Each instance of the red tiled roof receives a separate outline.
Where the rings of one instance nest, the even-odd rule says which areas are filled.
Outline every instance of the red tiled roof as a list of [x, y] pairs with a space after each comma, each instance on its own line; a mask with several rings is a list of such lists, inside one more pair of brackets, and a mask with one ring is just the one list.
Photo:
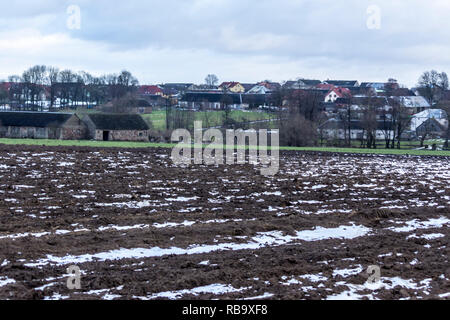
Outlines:
[[161, 94], [163, 93], [162, 89], [155, 85], [141, 85], [138, 90], [139, 94], [148, 95], [154, 95]]
[[331, 90], [335, 88], [335, 86], [331, 84], [326, 84], [322, 83], [317, 85], [316, 84], [316, 88], [320, 89]]
[[223, 88], [230, 88], [235, 86], [241, 83], [237, 82], [224, 82], [218, 87]]
[[0, 83], [0, 87], [1, 87], [7, 91], [9, 91], [12, 85], [12, 83], [10, 82], [2, 82]]

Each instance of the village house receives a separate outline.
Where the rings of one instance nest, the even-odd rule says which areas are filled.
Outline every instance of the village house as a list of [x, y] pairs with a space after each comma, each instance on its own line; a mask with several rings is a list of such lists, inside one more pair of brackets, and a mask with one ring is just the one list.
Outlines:
[[362, 88], [370, 88], [375, 89], [376, 92], [384, 92], [386, 87], [386, 83], [382, 82], [364, 82], [359, 86]]
[[145, 142], [149, 141], [149, 126], [140, 115], [134, 114], [89, 114], [84, 117], [83, 120], [86, 124], [88, 133], [88, 138], [93, 140], [102, 141], [141, 141]]
[[264, 108], [273, 105], [273, 102], [269, 93], [248, 93], [244, 94], [230, 93], [225, 94], [222, 92], [201, 92], [195, 91], [193, 92], [187, 92], [182, 98], [179, 103], [180, 107], [193, 110], [217, 110], [224, 109], [226, 106], [231, 109], [243, 110], [251, 108]]
[[54, 113], [32, 112], [0, 112], [0, 137], [17, 138], [46, 139], [77, 140], [85, 138], [86, 128], [84, 124], [77, 115], [68, 113]]
[[245, 91], [243, 92], [246, 93], [250, 90], [256, 86], [256, 84], [252, 83], [254, 84], [250, 83], [241, 83], [241, 84], [244, 88]]
[[337, 87], [335, 87], [335, 86], [331, 84], [321, 83], [317, 85], [312, 89], [328, 90], [331, 90]]
[[198, 85], [194, 85], [189, 88], [189, 91], [221, 91], [223, 90], [219, 90], [218, 86], [208, 85], [204, 84], [200, 84]]
[[431, 108], [430, 104], [424, 97], [420, 96], [400, 96], [394, 98], [404, 107], [409, 109], [409, 113], [411, 114], [415, 114]]
[[254, 87], [247, 91], [247, 94], [266, 94], [271, 92], [272, 91], [265, 86], [259, 85], [254, 86]]
[[417, 136], [421, 135], [425, 132], [431, 134], [435, 136], [443, 136], [449, 124], [448, 114], [442, 109], [428, 109], [416, 114], [412, 117], [411, 124], [411, 131], [416, 132]]
[[186, 92], [180, 101], [180, 107], [194, 110], [217, 109], [215, 110], [223, 109], [225, 105], [232, 109], [246, 109], [250, 106], [244, 103], [244, 94], [226, 94], [225, 96], [223, 92]]
[[227, 91], [234, 93], [245, 93], [246, 91], [246, 89], [241, 83], [237, 82], [223, 82], [219, 87], [219, 89]]
[[192, 83], [166, 83], [166, 84], [159, 86], [161, 87], [163, 91], [163, 95], [167, 97], [173, 97], [177, 98], [192, 88], [195, 85]]
[[351, 91], [345, 88], [332, 88], [325, 97], [324, 102], [334, 102], [339, 98], [350, 98], [351, 96]]
[[276, 82], [267, 81], [264, 81], [257, 83], [257, 85], [266, 87], [270, 92], [273, 92], [281, 89], [281, 84]]
[[[330, 119], [320, 126], [319, 127], [319, 132], [322, 137], [328, 139], [345, 139], [347, 132], [349, 126], [350, 128], [350, 135], [352, 140], [361, 140], [367, 138], [367, 132], [364, 128], [363, 123], [359, 120], [352, 120], [347, 124], [339, 119]], [[392, 123], [388, 122], [381, 121], [377, 121], [377, 127], [375, 132], [376, 140], [383, 140], [386, 136], [393, 137], [394, 135], [394, 131], [392, 127]]]
[[51, 139], [70, 140], [80, 140], [85, 138], [87, 129], [85, 125], [76, 114], [64, 113], [21, 112], [0, 112], [0, 137], [7, 138]]
[[151, 95], [163, 96], [163, 91], [159, 86], [153, 85], [143, 85], [138, 87], [138, 94], [142, 96], [153, 96]]
[[314, 88], [322, 82], [319, 80], [299, 79], [295, 81], [288, 81], [282, 86], [286, 89], [291, 90], [306, 89], [310, 89]]
[[152, 95], [150, 96], [146, 96], [142, 99], [138, 99], [136, 103], [136, 106], [130, 108], [129, 113], [148, 114], [152, 113], [153, 111], [153, 107], [163, 105], [164, 98], [158, 95]]
[[416, 137], [421, 137], [423, 136], [433, 138], [444, 138], [446, 134], [448, 125], [444, 125], [436, 119], [434, 118], [430, 118], [425, 121], [419, 126], [417, 128], [415, 131]]
[[326, 84], [330, 84], [335, 86], [336, 87], [348, 88], [351, 87], [360, 87], [360, 85], [358, 81], [354, 80], [327, 80], [322, 83]]

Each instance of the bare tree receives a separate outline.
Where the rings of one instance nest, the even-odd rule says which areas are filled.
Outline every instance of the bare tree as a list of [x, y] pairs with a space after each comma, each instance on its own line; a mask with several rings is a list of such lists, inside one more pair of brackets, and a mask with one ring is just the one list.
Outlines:
[[232, 97], [228, 94], [226, 90], [223, 90], [223, 93], [221, 99], [222, 110], [224, 111], [223, 116], [223, 123], [224, 127], [230, 127], [234, 124], [231, 118], [231, 105], [233, 104], [233, 100]]
[[205, 84], [209, 87], [213, 87], [217, 85], [219, 81], [218, 77], [214, 74], [208, 74], [205, 79]]
[[395, 138], [392, 141], [392, 148], [395, 148], [395, 140], [397, 143], [397, 149], [401, 149], [401, 140], [404, 133], [408, 128], [410, 128], [412, 117], [407, 107], [406, 107], [401, 103], [397, 100], [392, 100], [392, 126], [395, 132], [394, 133]]
[[384, 106], [380, 111], [380, 115], [382, 123], [382, 127], [381, 129], [383, 133], [385, 140], [385, 148], [388, 149], [392, 146], [392, 142], [395, 138], [394, 128], [393, 109], [391, 106]]
[[427, 71], [423, 73], [419, 79], [418, 88], [420, 94], [426, 98], [429, 102], [431, 106], [438, 102], [442, 97], [443, 92], [449, 88], [449, 82], [447, 74], [444, 72], [440, 73], [435, 70], [430, 70], [432, 71]]
[[19, 108], [19, 111], [22, 105], [22, 103], [25, 99], [24, 92], [24, 86], [21, 81], [23, 81], [21, 77], [17, 75], [13, 75], [8, 77], [8, 81], [9, 81], [11, 85], [9, 91], [9, 99], [11, 107], [12, 108]]
[[363, 105], [361, 107], [363, 108], [362, 112], [361, 125], [363, 129], [366, 134], [366, 148], [376, 148], [376, 133], [378, 128], [377, 113], [377, 108], [373, 99], [373, 96], [369, 94]]
[[6, 88], [1, 84], [4, 84], [0, 82], [0, 105], [6, 103], [9, 97], [9, 94]]
[[39, 101], [40, 95], [44, 90], [46, 66], [42, 65], [37, 65], [32, 67], [24, 72], [22, 76], [22, 81], [25, 86], [26, 104], [29, 102], [33, 108], [36, 106], [36, 101]]
[[59, 77], [59, 69], [55, 67], [48, 67], [47, 70], [47, 82], [50, 87], [50, 107], [53, 108], [56, 98], [56, 93], [57, 95], [56, 88], [56, 83], [58, 83]]
[[339, 110], [338, 117], [342, 125], [344, 133], [344, 142], [346, 146], [351, 146], [352, 137], [351, 136], [351, 124], [355, 117], [353, 110], [352, 111], [353, 106], [351, 102], [342, 106]]
[[306, 119], [314, 122], [319, 114], [320, 114], [322, 102], [323, 102], [324, 98], [322, 93], [316, 90], [307, 91], [305, 90], [294, 90], [287, 94], [286, 99], [287, 106], [290, 113], [297, 113], [301, 115]]
[[306, 146], [316, 146], [319, 138], [317, 126], [314, 122], [308, 120], [302, 115], [298, 113], [290, 115], [288, 120], [282, 121], [280, 128], [280, 142], [285, 146], [305, 147]]
[[74, 84], [77, 83], [77, 75], [72, 71], [68, 69], [59, 72], [59, 84], [58, 82], [59, 95], [61, 106], [66, 107], [72, 105], [75, 98]]
[[373, 107], [371, 106], [367, 106], [363, 115], [362, 120], [362, 125], [366, 133], [366, 144], [367, 148], [372, 148], [376, 149], [376, 138], [377, 124], [376, 113]]
[[130, 93], [120, 98], [113, 100], [112, 106], [113, 105], [112, 111], [115, 113], [132, 113], [132, 111], [138, 108], [138, 100], [136, 96]]
[[448, 104], [445, 105], [440, 107], [446, 112], [447, 116], [447, 128], [445, 136], [445, 141], [444, 146], [445, 148], [449, 148], [450, 132], [450, 105]]

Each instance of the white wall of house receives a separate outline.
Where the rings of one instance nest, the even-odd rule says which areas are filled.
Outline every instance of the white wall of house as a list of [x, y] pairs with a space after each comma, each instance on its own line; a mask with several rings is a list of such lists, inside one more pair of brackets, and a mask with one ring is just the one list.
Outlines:
[[336, 92], [332, 91], [326, 96], [324, 101], [327, 102], [335, 102], [339, 97]]
[[247, 92], [249, 94], [265, 94], [270, 91], [270, 90], [263, 86], [258, 85], [254, 87]]
[[[346, 133], [344, 129], [325, 129], [327, 130], [322, 130], [322, 133], [325, 138], [330, 139], [344, 139], [346, 135]], [[362, 130], [351, 130], [351, 139], [354, 140], [359, 140], [367, 137], [366, 131]], [[383, 140], [387, 137], [385, 136], [388, 135], [393, 138], [395, 132], [391, 131], [386, 132], [382, 130], [377, 130], [376, 133], [376, 139], [379, 140]]]

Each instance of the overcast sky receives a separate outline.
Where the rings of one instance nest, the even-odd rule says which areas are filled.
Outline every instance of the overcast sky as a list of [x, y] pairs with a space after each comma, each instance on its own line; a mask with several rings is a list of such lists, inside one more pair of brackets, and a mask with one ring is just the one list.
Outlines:
[[[450, 72], [450, 1], [446, 0], [203, 0], [129, 0], [125, 1], [105, 0], [19, 0], [11, 1], [1, 0], [0, 5], [0, 80], [12, 74], [21, 74], [24, 69], [36, 64], [52, 65], [77, 71], [85, 70], [97, 75], [130, 70], [143, 83], [186, 82], [202, 83], [207, 73], [214, 73], [223, 81], [257, 82], [266, 79], [281, 81], [299, 78], [340, 79], [367, 81], [384, 81], [393, 76], [402, 84], [413, 86], [422, 72], [429, 69]], [[77, 10], [67, 10], [75, 5], [80, 9], [80, 21], [77, 17]]]

